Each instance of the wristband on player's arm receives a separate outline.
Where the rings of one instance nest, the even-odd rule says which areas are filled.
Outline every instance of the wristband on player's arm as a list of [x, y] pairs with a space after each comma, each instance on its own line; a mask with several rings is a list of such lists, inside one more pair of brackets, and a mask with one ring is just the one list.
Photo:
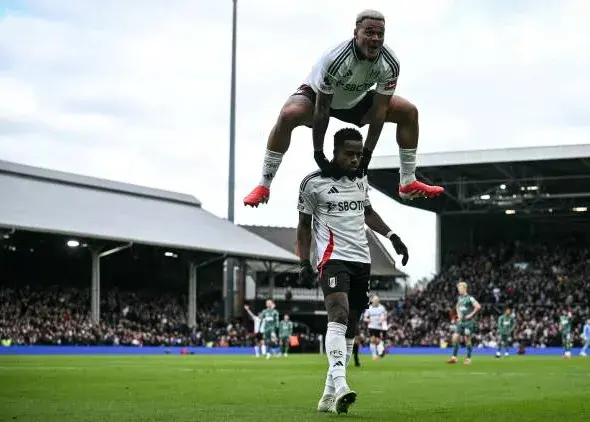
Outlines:
[[395, 237], [399, 238], [399, 236], [397, 236], [393, 230], [391, 230], [386, 234], [386, 238], [389, 238], [387, 239], [392, 240], [393, 237]]

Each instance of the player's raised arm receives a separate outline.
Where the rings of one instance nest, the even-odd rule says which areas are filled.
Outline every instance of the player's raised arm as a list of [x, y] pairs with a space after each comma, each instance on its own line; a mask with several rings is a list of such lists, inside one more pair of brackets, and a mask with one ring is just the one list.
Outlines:
[[244, 305], [244, 308], [251, 318], [253, 320], [254, 320], [256, 316], [255, 315], [250, 309], [248, 305]]
[[394, 233], [382, 219], [378, 213], [374, 210], [368, 201], [368, 195], [365, 204], [365, 224], [372, 230], [388, 238], [391, 242], [397, 254], [403, 256], [402, 261], [402, 265], [404, 266], [408, 263], [409, 255], [406, 245], [401, 240], [398, 235]]

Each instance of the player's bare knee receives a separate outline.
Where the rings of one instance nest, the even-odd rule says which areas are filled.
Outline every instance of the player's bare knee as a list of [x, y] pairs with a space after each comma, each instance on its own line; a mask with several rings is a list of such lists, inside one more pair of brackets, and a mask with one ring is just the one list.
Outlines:
[[404, 103], [403, 112], [403, 121], [406, 123], [413, 124], [417, 124], [419, 116], [417, 107], [413, 104], [409, 102], [408, 101], [405, 105]]
[[306, 99], [297, 100], [295, 99], [291, 99], [282, 107], [278, 120], [277, 125], [282, 131], [289, 130], [291, 131], [297, 127], [305, 124], [311, 114], [311, 103]]
[[399, 124], [418, 124], [419, 115], [417, 107], [409, 101], [403, 98], [395, 96], [393, 100], [389, 112], [389, 120], [393, 121]]

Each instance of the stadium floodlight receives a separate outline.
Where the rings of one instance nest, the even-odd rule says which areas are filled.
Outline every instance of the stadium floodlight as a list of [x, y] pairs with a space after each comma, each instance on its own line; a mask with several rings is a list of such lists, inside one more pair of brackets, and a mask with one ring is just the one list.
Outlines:
[[488, 194], [483, 194], [485, 195], [481, 195], [480, 198], [482, 200], [488, 200], [492, 197]]
[[79, 241], [72, 239], [67, 241], [67, 246], [71, 248], [75, 248], [79, 246], [80, 245]]
[[572, 210], [575, 212], [587, 212], [588, 210], [588, 208], [586, 207], [574, 207]]
[[516, 211], [512, 209], [507, 209], [506, 211], [505, 209], [505, 214], [508, 215], [512, 215], [516, 214]]
[[167, 251], [163, 254], [167, 257], [173, 258], [177, 258], [178, 257], [177, 254], [174, 253], [169, 251]]
[[506, 189], [506, 185], [505, 184], [501, 184], [500, 187], [500, 189], [505, 190]]

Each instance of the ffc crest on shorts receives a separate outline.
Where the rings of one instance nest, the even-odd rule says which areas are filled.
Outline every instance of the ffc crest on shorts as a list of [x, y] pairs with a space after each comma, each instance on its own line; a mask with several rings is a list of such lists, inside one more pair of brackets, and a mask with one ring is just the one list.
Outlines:
[[334, 288], [336, 285], [336, 277], [334, 276], [329, 278], [328, 284], [330, 288]]

